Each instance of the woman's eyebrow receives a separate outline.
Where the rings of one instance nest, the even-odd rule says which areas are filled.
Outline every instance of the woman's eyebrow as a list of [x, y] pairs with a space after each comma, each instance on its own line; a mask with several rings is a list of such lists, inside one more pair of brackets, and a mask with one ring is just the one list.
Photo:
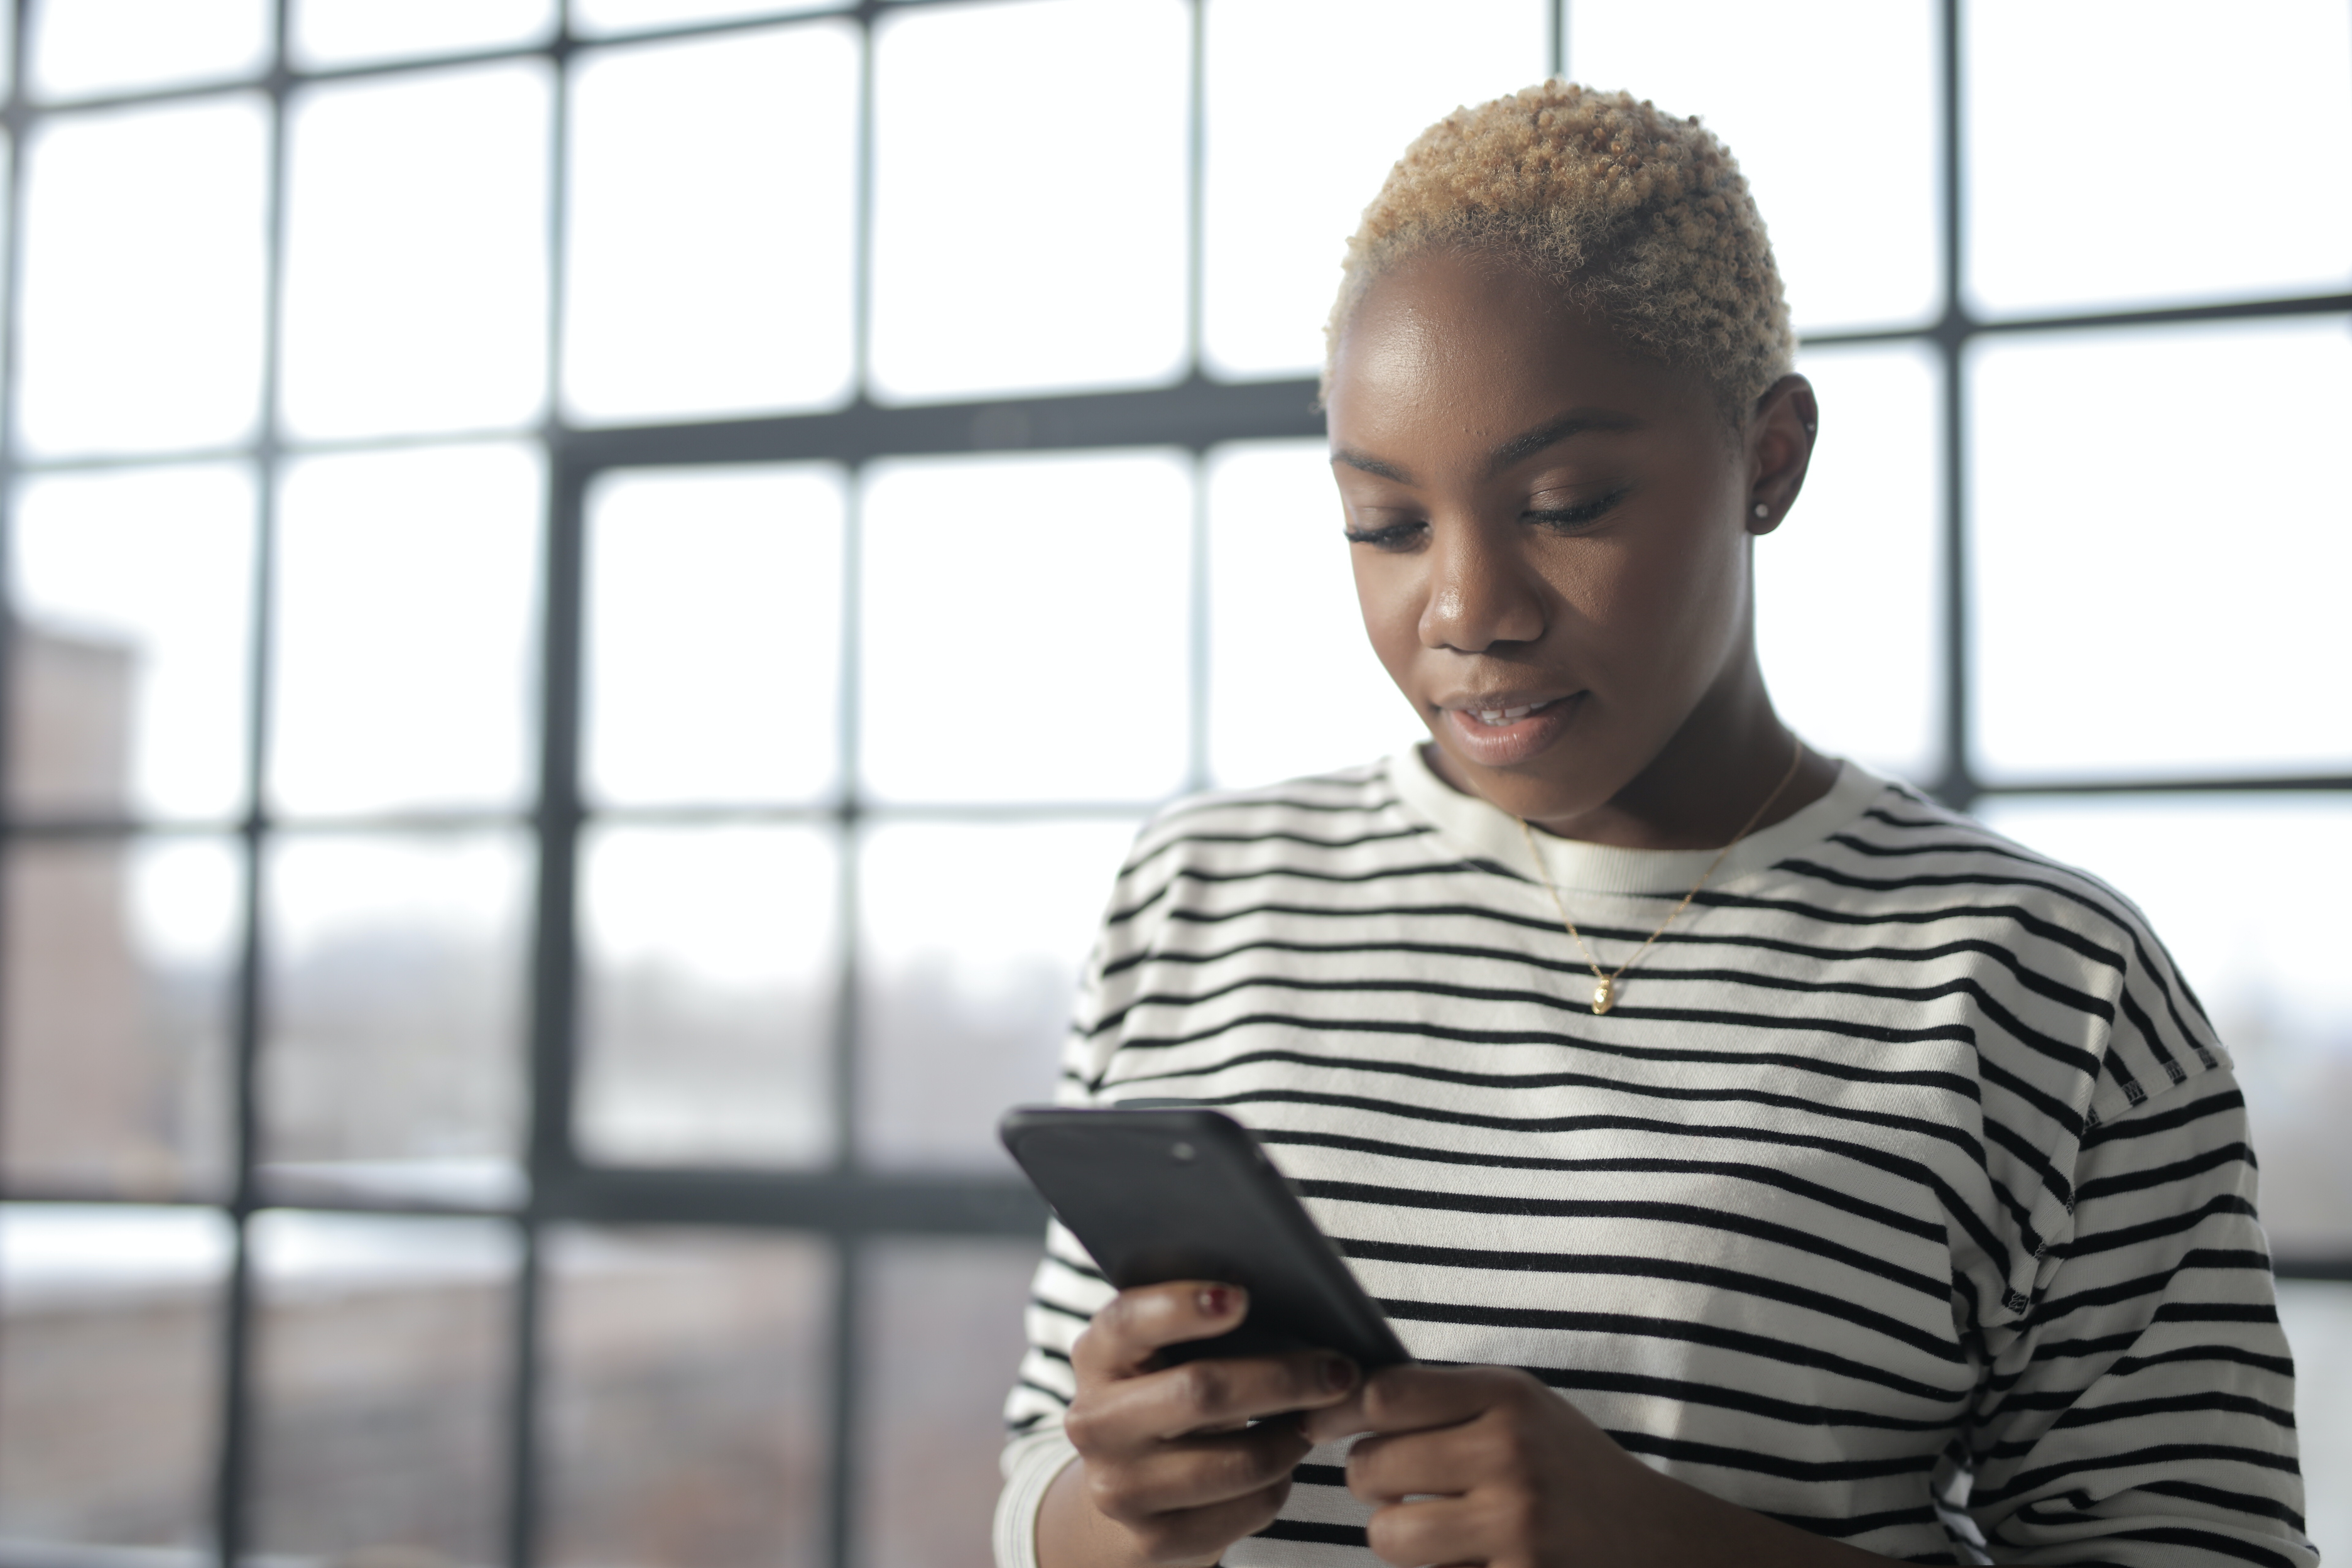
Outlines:
[[1331, 452], [1331, 460], [1392, 481], [1409, 485], [1413, 482], [1406, 470], [1400, 466], [1347, 447], [1335, 446]]
[[1631, 415], [1613, 411], [1582, 409], [1572, 411], [1500, 445], [1490, 455], [1486, 473], [1490, 479], [1539, 451], [1582, 433], [1594, 430], [1620, 432], [1639, 428], [1643, 422]]

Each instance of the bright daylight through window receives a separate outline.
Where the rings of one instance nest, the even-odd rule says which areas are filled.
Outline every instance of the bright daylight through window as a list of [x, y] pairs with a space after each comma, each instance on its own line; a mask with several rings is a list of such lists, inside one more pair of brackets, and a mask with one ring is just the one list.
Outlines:
[[[2352, 428], [2352, 204], [2332, 195], [2352, 154], [2352, 10], [2340, 0], [19, 0], [6, 42], [5, 816], [0, 816], [0, 1563], [961, 1568], [986, 1562], [997, 1444], [1044, 1214], [992, 1140], [1001, 1108], [1049, 1094], [1076, 977], [1129, 839], [1171, 797], [1371, 761], [1419, 732], [1363, 641], [1314, 397], [1343, 238], [1405, 142], [1433, 119], [1559, 72], [1705, 116], [1753, 178], [1822, 398], [1823, 457], [1790, 523], [1758, 544], [1759, 644], [1780, 709], [1817, 746], [1904, 777], [2114, 884], [2150, 911], [2237, 1058], [2263, 1143], [2264, 1202], [2302, 1373], [2314, 1538], [2352, 1551], [2352, 712], [2339, 697], [2352, 524], [2326, 454]], [[2052, 159], [2169, 121], [2221, 82], [2263, 114], [2260, 156], [2215, 136], [2159, 161]], [[2224, 216], [2183, 221], [2179, 189], [2228, 194]]]

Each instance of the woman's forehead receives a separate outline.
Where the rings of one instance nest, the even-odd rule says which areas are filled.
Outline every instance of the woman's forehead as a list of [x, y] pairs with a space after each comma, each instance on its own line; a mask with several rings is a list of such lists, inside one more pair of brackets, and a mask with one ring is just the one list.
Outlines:
[[1664, 363], [1624, 340], [1603, 319], [1566, 298], [1557, 285], [1509, 262], [1443, 254], [1401, 266], [1373, 283], [1350, 314], [1335, 352], [1328, 402], [1335, 442], [1360, 450], [1369, 442], [1434, 442], [1447, 446], [1507, 443], [1549, 420], [1574, 416], [1617, 426], [1717, 420], [1713, 397], [1702, 378]]

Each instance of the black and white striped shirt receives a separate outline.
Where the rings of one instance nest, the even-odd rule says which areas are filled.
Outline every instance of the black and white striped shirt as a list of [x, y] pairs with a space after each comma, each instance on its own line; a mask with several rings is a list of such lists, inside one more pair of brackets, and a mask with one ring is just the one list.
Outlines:
[[[1734, 847], [1706, 889], [1631, 973], [1603, 1016], [1513, 818], [1445, 786], [1411, 752], [1376, 767], [1175, 805], [1145, 829], [1118, 880], [1065, 1063], [1067, 1102], [1179, 1096], [1225, 1109], [1255, 1128], [1420, 1359], [1526, 1367], [1650, 1464], [1725, 1499], [1868, 1550], [1911, 1560], [2306, 1568], [2287, 1349], [2277, 1323], [2242, 1099], [2206, 1017], [2134, 908], [2113, 891], [1849, 763], [1828, 795]], [[1108, 1289], [1058, 1226], [1035, 1283], [996, 1536], [1000, 1563], [1028, 1568], [1036, 1501], [1071, 1452], [1057, 1423], [1074, 1385], [1066, 1352]], [[1712, 858], [1541, 839], [1548, 869], [1604, 966], [1622, 962]], [[1372, 1563], [1336, 1448], [1309, 1455], [1279, 1521], [1224, 1557], [1241, 1565]]]

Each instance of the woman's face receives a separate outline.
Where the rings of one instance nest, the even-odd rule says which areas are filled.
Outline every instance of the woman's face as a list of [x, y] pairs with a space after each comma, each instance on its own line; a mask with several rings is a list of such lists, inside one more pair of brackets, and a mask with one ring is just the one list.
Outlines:
[[1749, 538], [1776, 523], [1802, 478], [1811, 391], [1792, 377], [1775, 389], [1746, 430], [1732, 430], [1705, 382], [1636, 353], [1515, 265], [1444, 251], [1412, 259], [1375, 282], [1349, 321], [1335, 354], [1328, 399], [1333, 468], [1342, 498], [1362, 614], [1378, 657], [1431, 728], [1441, 773], [1515, 815], [1574, 833], [1671, 752], [1685, 770], [1727, 766], [1744, 779], [1748, 761], [1724, 748], [1786, 747], [1755, 671], [1749, 610]]

